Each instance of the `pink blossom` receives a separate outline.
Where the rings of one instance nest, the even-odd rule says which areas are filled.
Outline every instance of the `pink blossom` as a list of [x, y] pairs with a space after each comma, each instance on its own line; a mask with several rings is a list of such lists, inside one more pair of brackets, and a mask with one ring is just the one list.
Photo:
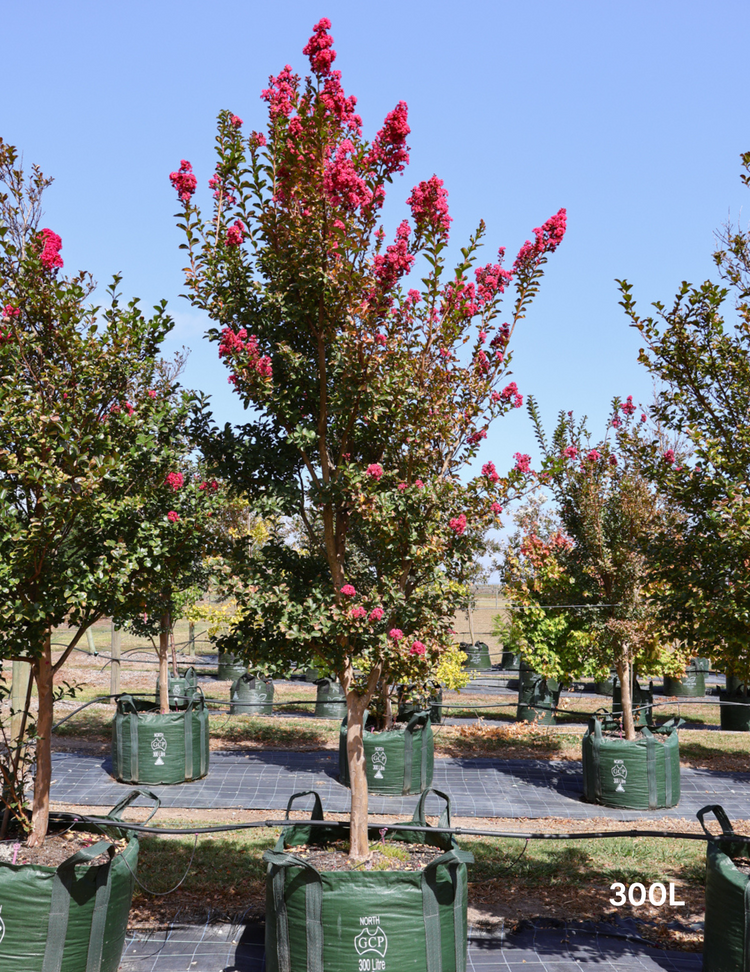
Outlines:
[[587, 454], [586, 458], [588, 462], [594, 463], [598, 462], [602, 457], [598, 450], [592, 448]]
[[356, 596], [356, 589], [350, 584], [345, 584], [340, 590], [341, 594], [347, 597], [352, 597]]
[[375, 275], [384, 290], [390, 289], [397, 283], [399, 279], [410, 271], [414, 263], [414, 256], [409, 253], [408, 240], [411, 231], [408, 222], [403, 220], [397, 230], [395, 243], [387, 247], [385, 254], [376, 254], [373, 262]]
[[372, 192], [365, 181], [359, 174], [351, 154], [354, 150], [354, 146], [350, 139], [345, 139], [338, 146], [335, 153], [327, 162], [323, 177], [323, 187], [328, 201], [334, 206], [341, 206], [354, 210], [362, 208], [370, 204], [373, 197]]
[[123, 405], [123, 410], [129, 415], [133, 415], [135, 410], [133, 406], [130, 402], [126, 401]]
[[491, 511], [496, 515], [502, 514], [503, 508], [498, 502], [493, 502], [490, 507]]
[[227, 231], [226, 236], [226, 245], [230, 247], [238, 247], [242, 244], [244, 237], [245, 227], [242, 221], [237, 219]]
[[381, 479], [384, 473], [383, 467], [378, 463], [369, 464], [366, 470], [366, 474], [378, 481]]
[[356, 620], [361, 619], [366, 617], [367, 613], [365, 609], [360, 606], [356, 606], [350, 610], [349, 614], [351, 618]]
[[197, 187], [197, 180], [193, 172], [191, 163], [186, 160], [182, 160], [178, 171], [170, 173], [169, 178], [181, 201], [185, 204], [189, 202]]
[[269, 87], [261, 92], [261, 98], [269, 103], [269, 114], [272, 121], [284, 117], [288, 118], [293, 110], [293, 100], [296, 94], [299, 81], [299, 77], [293, 74], [291, 66], [287, 64], [277, 77], [269, 76]]
[[503, 293], [505, 288], [512, 278], [512, 273], [503, 269], [501, 265], [505, 255], [505, 248], [500, 248], [498, 254], [499, 262], [495, 264], [488, 264], [475, 270], [475, 278], [477, 286], [477, 296], [481, 305], [485, 306], [490, 303], [498, 293]]
[[[341, 72], [333, 70], [325, 79], [323, 88], [319, 96], [320, 103], [324, 106], [326, 115], [337, 120], [343, 128], [361, 134], [362, 118], [355, 113], [357, 100], [355, 96], [346, 97], [341, 84]], [[381, 203], [382, 187], [379, 187], [381, 191], [378, 195]]]
[[331, 65], [336, 57], [336, 52], [332, 49], [333, 39], [327, 32], [331, 27], [330, 19], [323, 17], [313, 28], [314, 32], [303, 50], [303, 54], [309, 57], [312, 70], [318, 75], [322, 77], [330, 74]]
[[424, 656], [426, 652], [426, 647], [421, 641], [415, 640], [412, 644], [410, 649], [409, 654], [413, 656]]
[[167, 515], [168, 520], [173, 523], [179, 521], [180, 517], [178, 513], [174, 511], [169, 511]]
[[375, 336], [375, 340], [380, 346], [385, 346], [387, 342], [387, 337], [383, 334], [378, 334]]
[[528, 454], [515, 453], [514, 458], [516, 461], [515, 470], [524, 473], [529, 473], [531, 470], [530, 466], [531, 458]]
[[476, 369], [485, 374], [489, 369], [489, 359], [485, 351], [480, 350], [475, 357], [474, 361]]
[[402, 630], [397, 628], [393, 628], [388, 632], [388, 636], [395, 641], [401, 640], [404, 636]]
[[482, 474], [489, 479], [493, 483], [498, 482], [500, 478], [496, 470], [494, 463], [490, 461], [485, 464], [482, 468]]
[[614, 454], [610, 454], [609, 458], [608, 459], [609, 465], [613, 467], [617, 466], [618, 462], [617, 456]]
[[182, 473], [178, 472], [171, 472], [166, 476], [165, 483], [171, 487], [173, 491], [177, 491], [184, 485], [184, 477]]
[[670, 448], [665, 451], [663, 455], [663, 461], [668, 464], [674, 464], [675, 460], [675, 455], [674, 450]]
[[18, 318], [20, 316], [21, 312], [20, 308], [15, 307], [8, 303], [3, 309], [2, 313], [3, 323], [10, 323], [14, 318]]
[[566, 447], [563, 451], [563, 455], [567, 458], [571, 459], [575, 459], [578, 455], [578, 451], [577, 446], [571, 445]]
[[414, 485], [418, 490], [424, 489], [425, 485], [421, 479], [417, 479], [418, 480], [415, 480]]
[[474, 432], [467, 436], [467, 443], [470, 445], [476, 445], [481, 441], [486, 438], [487, 434], [486, 430], [482, 429]]
[[447, 192], [443, 187], [443, 181], [434, 174], [429, 180], [420, 182], [413, 190], [406, 202], [411, 208], [418, 231], [422, 233], [429, 231], [443, 235], [447, 238], [449, 228], [452, 220], [448, 213]]
[[59, 255], [59, 251], [62, 246], [62, 241], [60, 236], [50, 229], [44, 228], [40, 233], [42, 245], [40, 256], [40, 260], [44, 267], [49, 270], [63, 267], [63, 260]]
[[465, 532], [467, 525], [467, 520], [466, 515], [462, 513], [457, 517], [449, 519], [449, 526], [457, 535], [461, 535]]
[[397, 488], [400, 492], [401, 491], [405, 490], [407, 487], [407, 483], [403, 482], [398, 484]]
[[146, 392], [150, 398], [154, 399], [157, 397], [157, 393], [154, 389], [150, 389]]
[[612, 419], [611, 423], [612, 427], [616, 429], [620, 427], [622, 423], [620, 419], [616, 416]]
[[501, 398], [506, 401], [510, 401], [513, 400], [513, 407], [518, 408], [522, 406], [523, 402], [523, 396], [518, 391], [516, 382], [512, 382], [504, 388], [500, 394]]
[[620, 406], [624, 414], [628, 416], [635, 414], [636, 408], [633, 402], [633, 396], [629, 395], [627, 398], [625, 403]]
[[113, 404], [110, 408], [110, 410], [109, 410], [111, 414], [120, 414], [121, 412], [121, 408], [119, 404]]
[[232, 114], [230, 117], [230, 124], [235, 128], [240, 128], [243, 123], [242, 119], [236, 115]]
[[642, 424], [646, 422], [647, 421], [647, 417], [645, 413], [642, 413], [640, 419], [640, 421]]
[[369, 159], [369, 163], [379, 163], [383, 168], [383, 175], [387, 177], [403, 171], [405, 165], [409, 163], [409, 147], [406, 143], [406, 139], [411, 131], [407, 121], [408, 107], [404, 101], [400, 101], [395, 108], [387, 115], [382, 128], [377, 134], [372, 143]]
[[259, 132], [253, 131], [249, 138], [250, 147], [254, 149], [265, 146], [268, 143], [264, 134]]
[[374, 622], [382, 619], [384, 615], [384, 610], [380, 607], [375, 607], [370, 613], [369, 620]]
[[562, 208], [539, 228], [534, 228], [535, 239], [533, 243], [526, 241], [519, 252], [513, 267], [513, 274], [521, 269], [536, 264], [547, 253], [554, 252], [562, 241], [566, 228], [566, 210]]

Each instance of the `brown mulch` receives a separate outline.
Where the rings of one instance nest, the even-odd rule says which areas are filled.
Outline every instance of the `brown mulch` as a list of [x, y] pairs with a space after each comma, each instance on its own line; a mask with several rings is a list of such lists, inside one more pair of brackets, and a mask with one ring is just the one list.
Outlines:
[[[91, 847], [103, 838], [99, 835], [77, 832], [69, 832], [61, 834], [49, 834], [41, 847], [29, 847], [23, 842], [7, 840], [0, 843], [0, 860], [19, 865], [30, 864], [56, 868], [67, 859], [79, 851]], [[107, 863], [110, 859], [110, 854], [106, 851], [91, 860], [82, 863], [88, 866]], [[110, 842], [118, 853], [128, 844], [126, 838]]]

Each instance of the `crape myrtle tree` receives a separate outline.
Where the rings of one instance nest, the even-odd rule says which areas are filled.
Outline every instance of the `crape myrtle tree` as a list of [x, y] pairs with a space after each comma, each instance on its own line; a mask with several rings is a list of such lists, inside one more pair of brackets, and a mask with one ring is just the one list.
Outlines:
[[[654, 316], [640, 316], [629, 283], [621, 281], [622, 303], [631, 322], [644, 340], [639, 359], [660, 384], [652, 413], [662, 428], [685, 439], [692, 454], [686, 459], [657, 436], [635, 443], [644, 471], [665, 497], [685, 514], [679, 535], [661, 534], [656, 538], [655, 555], [664, 584], [660, 598], [665, 615], [685, 640], [723, 657], [727, 672], [750, 682], [750, 416], [750, 235], [747, 230], [727, 224], [719, 233], [714, 258], [721, 279], [694, 286], [684, 281], [671, 306], [656, 301]], [[750, 152], [742, 155], [743, 183], [750, 186]]]
[[[312, 74], [303, 80], [287, 65], [261, 95], [268, 106], [268, 131], [243, 134], [241, 119], [227, 110], [219, 114], [213, 214], [206, 219], [193, 201], [197, 181], [187, 160], [170, 176], [183, 204], [180, 224], [186, 235], [190, 298], [217, 323], [210, 331], [240, 400], [260, 417], [243, 428], [237, 484], [249, 477], [246, 443], [251, 438], [262, 473], [257, 493], [264, 516], [298, 516], [309, 536], [306, 550], [271, 536], [251, 564], [251, 580], [238, 599], [242, 618], [234, 627], [235, 646], [255, 662], [280, 658], [304, 665], [314, 656], [339, 677], [347, 695], [347, 750], [352, 788], [351, 857], [367, 857], [367, 789], [362, 738], [365, 713], [373, 698], [395, 682], [425, 682], [453, 644], [452, 616], [469, 594], [460, 580], [507, 501], [526, 479], [520, 468], [502, 477], [488, 461], [479, 476], [462, 480], [493, 419], [523, 402], [515, 383], [506, 381], [511, 336], [537, 291], [547, 255], [559, 245], [565, 229], [565, 210], [555, 215], [522, 248], [510, 271], [503, 268], [504, 249], [493, 263], [476, 265], [486, 228], [481, 222], [451, 273], [444, 263], [451, 221], [443, 182], [434, 175], [415, 186], [407, 201], [412, 217], [401, 220], [390, 243], [380, 221], [387, 185], [409, 163], [407, 105], [400, 101], [371, 141], [364, 138], [355, 98], [344, 93], [327, 18], [319, 21], [305, 49]], [[509, 320], [500, 321], [501, 298], [512, 281], [517, 290]], [[406, 279], [421, 257], [424, 276], [411, 288]], [[226, 429], [218, 458], [231, 476]]]
[[[529, 397], [528, 408], [544, 458], [540, 479], [553, 492], [562, 529], [542, 538], [529, 534], [520, 553], [525, 562], [514, 587], [519, 601], [538, 608], [527, 615], [528, 636], [554, 629], [567, 674], [574, 676], [616, 670], [622, 693], [623, 731], [628, 740], [636, 739], [630, 690], [632, 670], [655, 666], [683, 669], [685, 645], [673, 645], [654, 599], [660, 587], [650, 555], [650, 545], [657, 534], [674, 534], [680, 519], [645, 477], [636, 450], [626, 448], [641, 436], [638, 426], [646, 421], [629, 396], [624, 403], [616, 399], [605, 438], [592, 443], [584, 419], [576, 423], [571, 412], [562, 412], [550, 441], [544, 433], [535, 401]], [[542, 605], [558, 605], [566, 603], [584, 606], [562, 617], [546, 619]], [[543, 646], [538, 659], [530, 652], [532, 662], [545, 663]]]
[[[24, 716], [27, 726], [32, 683], [38, 696], [35, 786], [29, 844], [43, 842], [48, 822], [54, 682], [86, 630], [100, 618], [113, 616], [122, 620], [147, 609], [150, 588], [179, 561], [197, 556], [205, 544], [203, 524], [214, 494], [186, 484], [184, 490], [196, 493], [191, 505], [174, 488], [190, 446], [187, 433], [191, 399], [172, 387], [158, 358], [160, 344], [172, 325], [161, 304], [150, 318], [143, 315], [135, 301], [123, 307], [112, 284], [109, 304], [102, 309], [86, 305], [94, 284], [86, 273], [64, 277], [60, 236], [48, 228], [39, 229], [42, 193], [50, 181], [35, 167], [27, 181], [14, 148], [0, 141], [0, 568], [0, 658], [29, 661], [32, 675]], [[20, 748], [1, 761], [4, 808], [29, 828], [22, 792], [18, 793]], [[63, 651], [53, 661], [51, 631], [61, 626], [70, 633]]]

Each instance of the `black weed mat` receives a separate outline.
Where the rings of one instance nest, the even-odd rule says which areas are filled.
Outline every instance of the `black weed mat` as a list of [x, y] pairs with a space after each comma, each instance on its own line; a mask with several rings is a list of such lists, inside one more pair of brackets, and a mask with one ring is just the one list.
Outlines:
[[[622, 920], [614, 924], [596, 924], [587, 922], [524, 921], [515, 932], [507, 936], [470, 929], [467, 972], [591, 972], [592, 968], [599, 972], [700, 972], [703, 963], [701, 954], [662, 950], [644, 942], [639, 936], [634, 921]], [[128, 939], [119, 972], [265, 972], [263, 924], [232, 925], [207, 923], [203, 925], [172, 925], [169, 930], [146, 935], [139, 932]]]

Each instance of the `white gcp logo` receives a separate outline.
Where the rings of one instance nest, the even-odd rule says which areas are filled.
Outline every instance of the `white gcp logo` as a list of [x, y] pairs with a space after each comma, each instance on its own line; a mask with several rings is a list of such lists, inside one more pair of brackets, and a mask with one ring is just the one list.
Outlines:
[[385, 958], [388, 945], [387, 936], [381, 925], [379, 916], [360, 917], [360, 924], [365, 927], [355, 936], [354, 942], [357, 953], [361, 956], [373, 954], [380, 956], [380, 960], [376, 959], [360, 959], [360, 968], [368, 970], [385, 970], [385, 962], [381, 960]]
[[163, 757], [166, 753], [167, 746], [167, 742], [163, 733], [155, 733], [154, 737], [151, 742], [151, 746], [155, 760], [155, 765], [163, 765]]
[[383, 779], [383, 773], [387, 760], [387, 756], [383, 747], [376, 747], [373, 753], [372, 758], [374, 773], [374, 777], [377, 779]]
[[624, 761], [615, 759], [611, 772], [614, 778], [617, 783], [616, 792], [625, 792], [624, 786], [627, 776], [627, 770], [624, 764]]

